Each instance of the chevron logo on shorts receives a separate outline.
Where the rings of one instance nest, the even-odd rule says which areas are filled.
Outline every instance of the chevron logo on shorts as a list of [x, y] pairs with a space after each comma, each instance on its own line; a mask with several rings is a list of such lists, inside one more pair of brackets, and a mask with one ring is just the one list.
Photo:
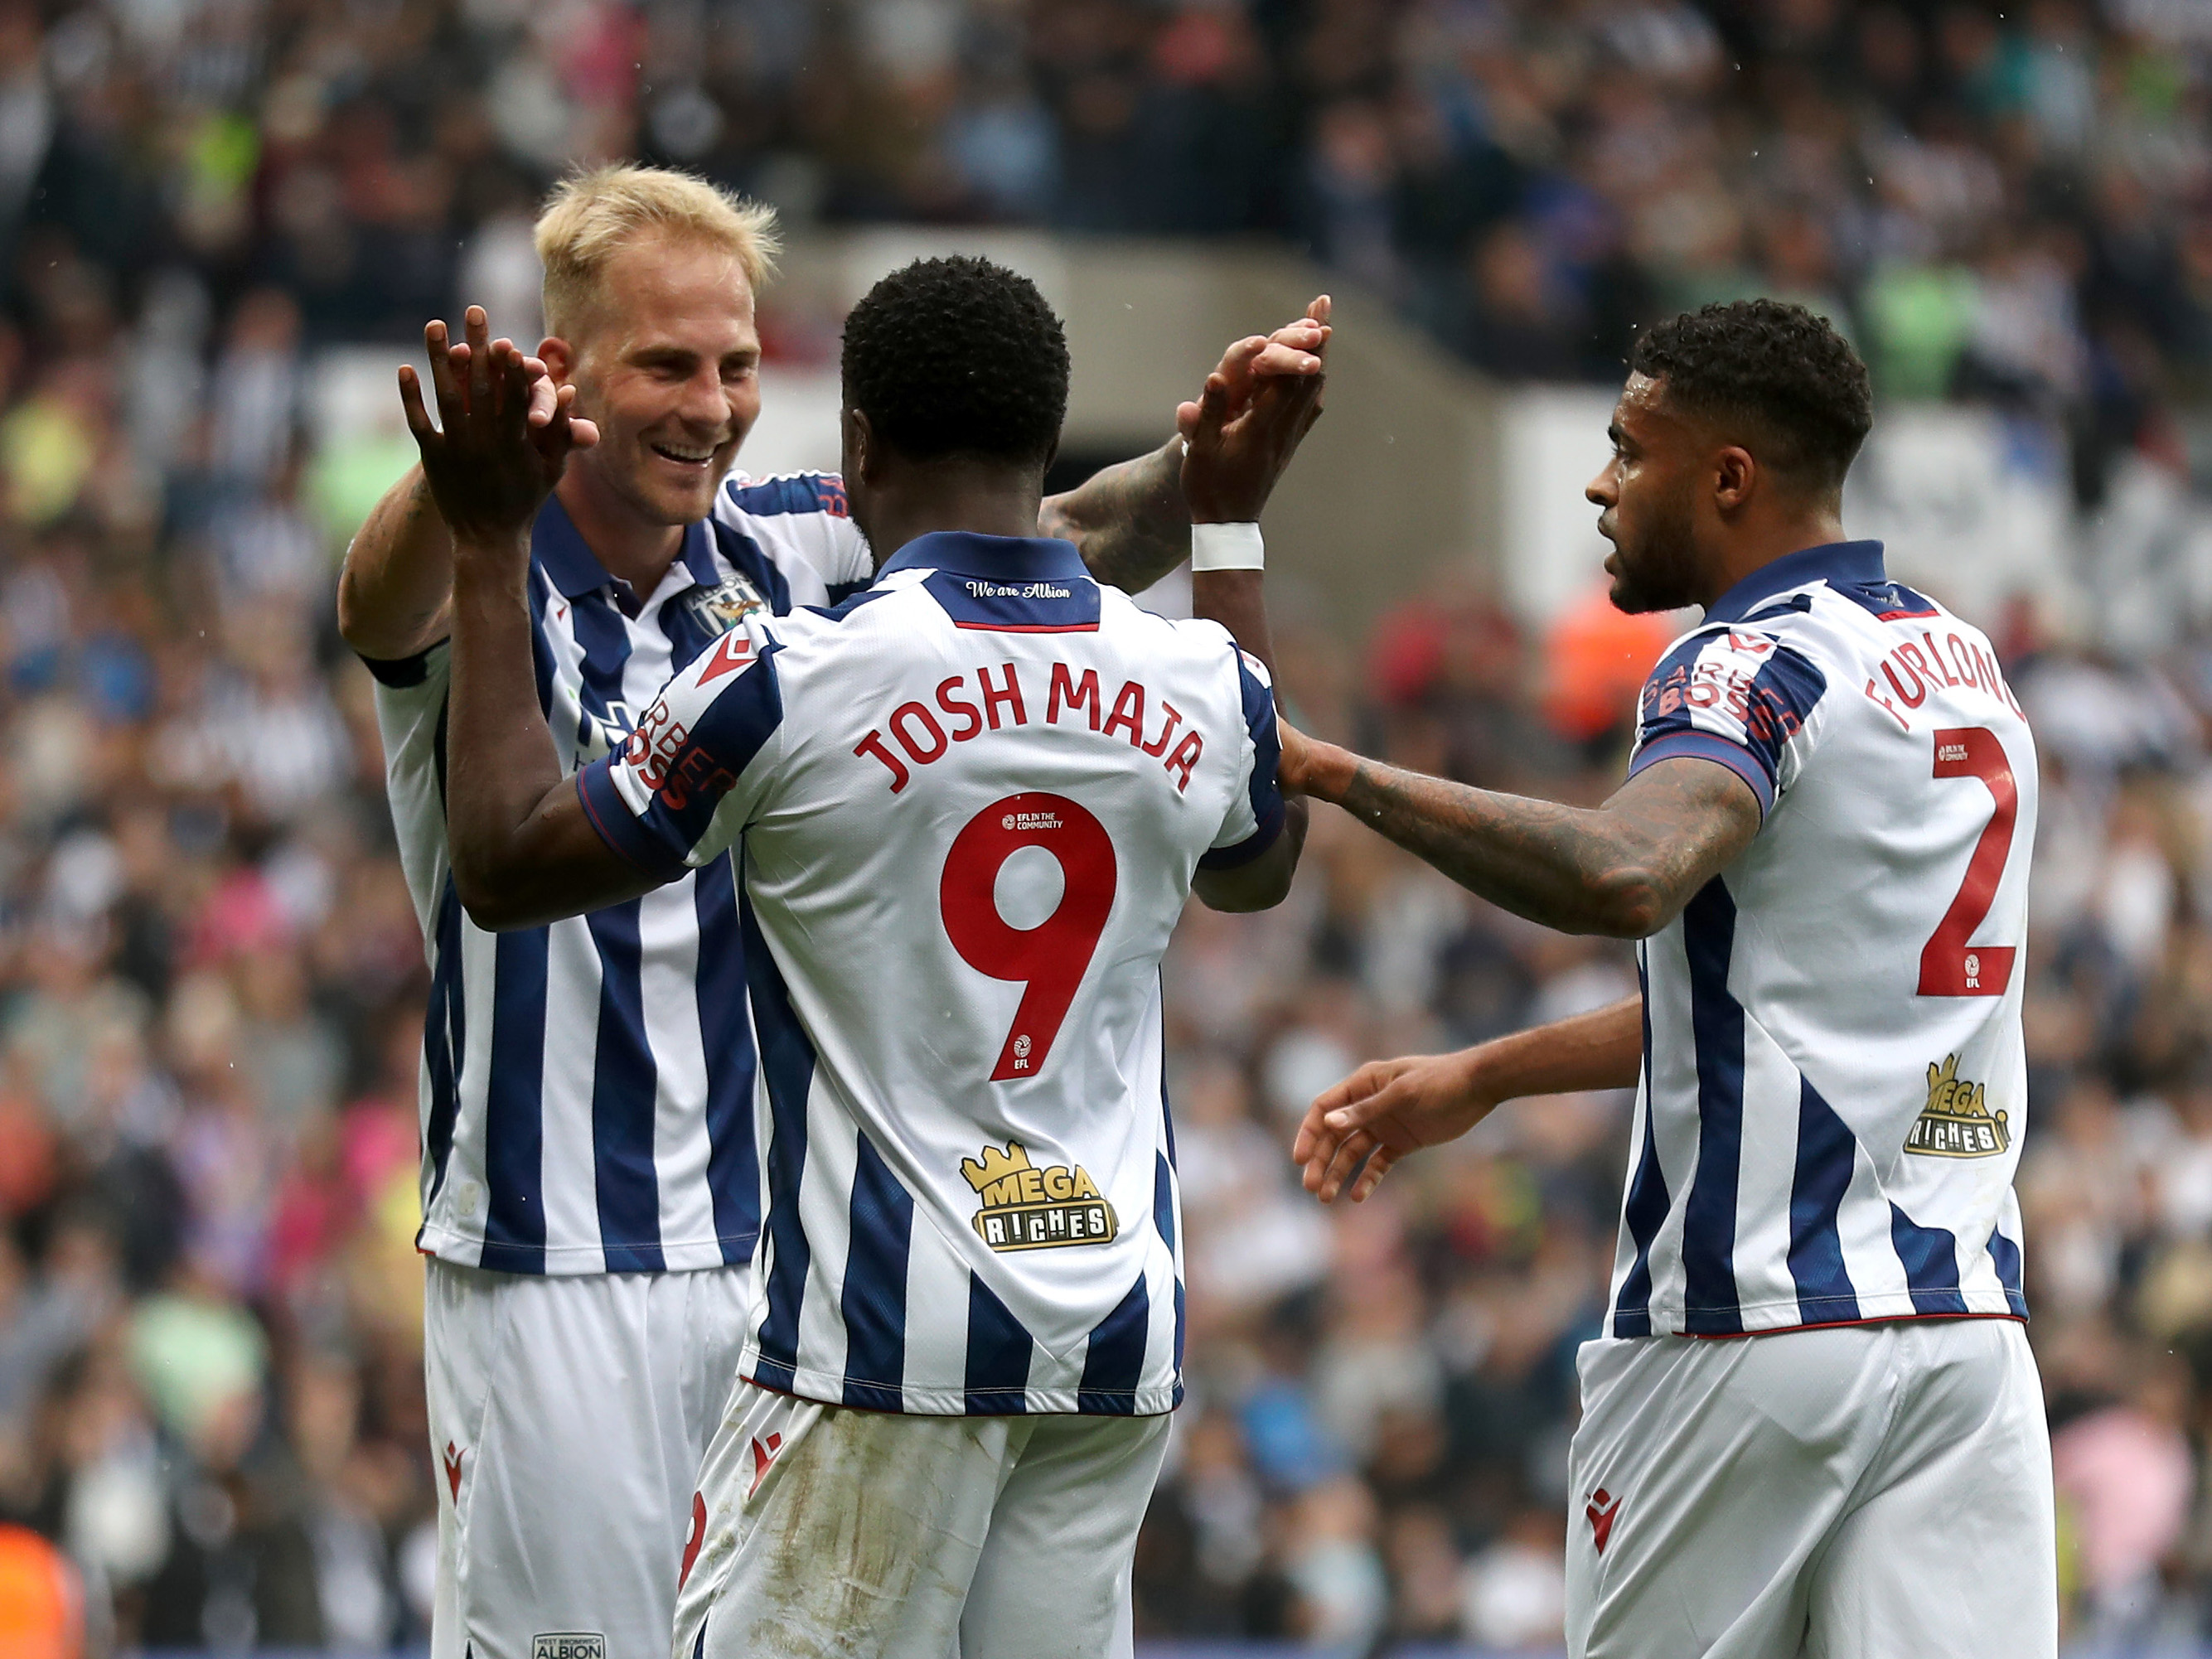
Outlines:
[[1584, 1511], [1592, 1527], [1595, 1549], [1602, 1556], [1622, 1500], [1619, 1497], [1611, 1495], [1601, 1486], [1592, 1494]]
[[767, 1475], [784, 1442], [781, 1434], [773, 1432], [763, 1438], [756, 1437], [750, 1444], [755, 1468], [754, 1477], [747, 1494], [749, 1499], [757, 1492]]

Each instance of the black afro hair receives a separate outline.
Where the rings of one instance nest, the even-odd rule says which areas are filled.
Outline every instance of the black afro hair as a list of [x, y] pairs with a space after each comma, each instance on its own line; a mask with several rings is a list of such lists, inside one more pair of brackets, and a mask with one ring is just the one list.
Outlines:
[[847, 405], [866, 415], [876, 435], [909, 459], [925, 461], [956, 453], [1042, 468], [1056, 450], [1067, 401], [1071, 363], [1061, 325], [1031, 280], [981, 258], [958, 256], [918, 260], [884, 278], [853, 308], [843, 328], [842, 384]]
[[1666, 402], [1688, 413], [1738, 427], [1753, 455], [1778, 471], [1816, 489], [1838, 489], [1872, 425], [1872, 399], [1868, 368], [1851, 346], [1826, 320], [1800, 305], [1762, 298], [1708, 306], [1644, 329], [1631, 349], [1628, 366], [1634, 373], [1663, 381]]

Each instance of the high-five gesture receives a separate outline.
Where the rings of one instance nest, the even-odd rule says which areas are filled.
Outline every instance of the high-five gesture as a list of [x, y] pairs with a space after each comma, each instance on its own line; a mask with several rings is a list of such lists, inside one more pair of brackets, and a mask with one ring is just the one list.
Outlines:
[[482, 307], [469, 307], [465, 318], [467, 343], [451, 346], [443, 322], [430, 323], [424, 331], [439, 419], [434, 426], [425, 406], [419, 379], [410, 365], [398, 371], [404, 410], [440, 514], [459, 543], [495, 541], [524, 534], [561, 475], [569, 452], [597, 441], [592, 423], [570, 414], [575, 388], [553, 386], [541, 362], [526, 356], [509, 340], [484, 341], [487, 320]]
[[1331, 300], [1324, 295], [1311, 301], [1305, 318], [1267, 337], [1255, 336], [1234, 343], [1206, 380], [1200, 399], [1180, 405], [1176, 422], [1186, 445], [1181, 482], [1194, 523], [1255, 521], [1300, 442], [1322, 413]]

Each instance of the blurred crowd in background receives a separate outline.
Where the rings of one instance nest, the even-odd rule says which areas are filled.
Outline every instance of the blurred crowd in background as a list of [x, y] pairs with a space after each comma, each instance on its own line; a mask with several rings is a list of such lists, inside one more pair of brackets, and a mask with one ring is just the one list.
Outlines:
[[[529, 304], [527, 220], [544, 181], [571, 159], [634, 154], [690, 167], [771, 201], [792, 226], [872, 220], [1041, 225], [1066, 230], [1289, 236], [1388, 295], [1473, 362], [1507, 377], [1609, 379], [1634, 325], [1664, 307], [1761, 291], [1805, 300], [1852, 331], [1893, 394], [1981, 394], [2063, 419], [2076, 429], [2087, 493], [2112, 447], [2137, 441], [2171, 389], [2212, 380], [2212, 15], [2202, 0], [11, 0], [0, 15], [0, 267], [85, 331], [107, 300], [171, 342], [198, 346], [258, 286], [291, 294], [307, 338], [408, 338], [459, 289]], [[769, 351], [825, 352], [835, 341], [802, 330]]]
[[[1673, 0], [0, 0], [0, 1518], [57, 1541], [82, 1575], [95, 1644], [385, 1649], [424, 1640], [436, 1516], [421, 1388], [415, 1105], [424, 981], [418, 929], [393, 852], [368, 678], [335, 640], [331, 574], [362, 490], [307, 434], [311, 352], [336, 342], [404, 342], [465, 295], [524, 318], [535, 309], [528, 222], [543, 185], [571, 158], [634, 154], [689, 165], [772, 200], [794, 225], [877, 219], [1291, 238], [1379, 290], [1474, 363], [1504, 377], [1610, 380], [1631, 325], [1660, 307], [1766, 290], [1826, 309], [1868, 352], [1883, 395], [1988, 398], [2065, 427], [2085, 507], [2118, 453], [2186, 468], [2175, 410], [2212, 381], [2212, 9], [2201, 0], [2034, 0], [2012, 7]], [[1139, 1630], [1344, 1644], [1419, 1638], [1541, 1649], [1558, 1641], [1575, 1343], [1597, 1330], [1613, 1248], [1627, 1102], [1594, 1095], [1512, 1108], [1458, 1146], [1405, 1167], [1363, 1208], [1325, 1213], [1297, 1191], [1284, 1149], [1306, 1099], [1368, 1055], [1463, 1042], [1632, 993], [1630, 954], [1517, 925], [1324, 810], [1293, 902], [1261, 918], [1191, 914], [1170, 961], [1172, 1060], [1188, 1235], [1191, 1398], [1137, 1563]], [[2052, 1401], [2070, 1626], [2085, 1640], [2212, 1633], [2212, 648], [2110, 660], [2022, 609], [1996, 629], [2046, 763], [2029, 1012], [2034, 1123], [2021, 1174], [2033, 1332]], [[1658, 651], [1650, 629], [1584, 610], [1533, 640], [1476, 594], [1441, 587], [1352, 642], [1283, 595], [1286, 689], [1318, 731], [1463, 780], [1594, 801], [1618, 775], [1637, 666]], [[769, 297], [770, 355], [819, 360], [835, 337], [779, 323]]]

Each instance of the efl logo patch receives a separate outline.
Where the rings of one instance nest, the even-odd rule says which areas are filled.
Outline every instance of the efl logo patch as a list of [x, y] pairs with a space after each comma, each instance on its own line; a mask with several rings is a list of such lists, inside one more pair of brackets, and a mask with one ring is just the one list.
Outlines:
[[1928, 1101], [1907, 1136], [1905, 1152], [1946, 1158], [1979, 1158], [2002, 1154], [2009, 1146], [2008, 1114], [2001, 1109], [1991, 1114], [1985, 1103], [1986, 1085], [1970, 1082], [1956, 1076], [1959, 1055], [1948, 1054], [1940, 1065], [1931, 1061], [1927, 1068]]
[[606, 1659], [606, 1642], [603, 1632], [571, 1632], [538, 1633], [532, 1637], [532, 1659]]
[[978, 1159], [962, 1158], [961, 1173], [982, 1201], [971, 1223], [988, 1248], [1002, 1252], [1110, 1242], [1119, 1231], [1116, 1213], [1081, 1165], [1035, 1169], [1023, 1144], [1011, 1140], [1005, 1149], [986, 1145]]

